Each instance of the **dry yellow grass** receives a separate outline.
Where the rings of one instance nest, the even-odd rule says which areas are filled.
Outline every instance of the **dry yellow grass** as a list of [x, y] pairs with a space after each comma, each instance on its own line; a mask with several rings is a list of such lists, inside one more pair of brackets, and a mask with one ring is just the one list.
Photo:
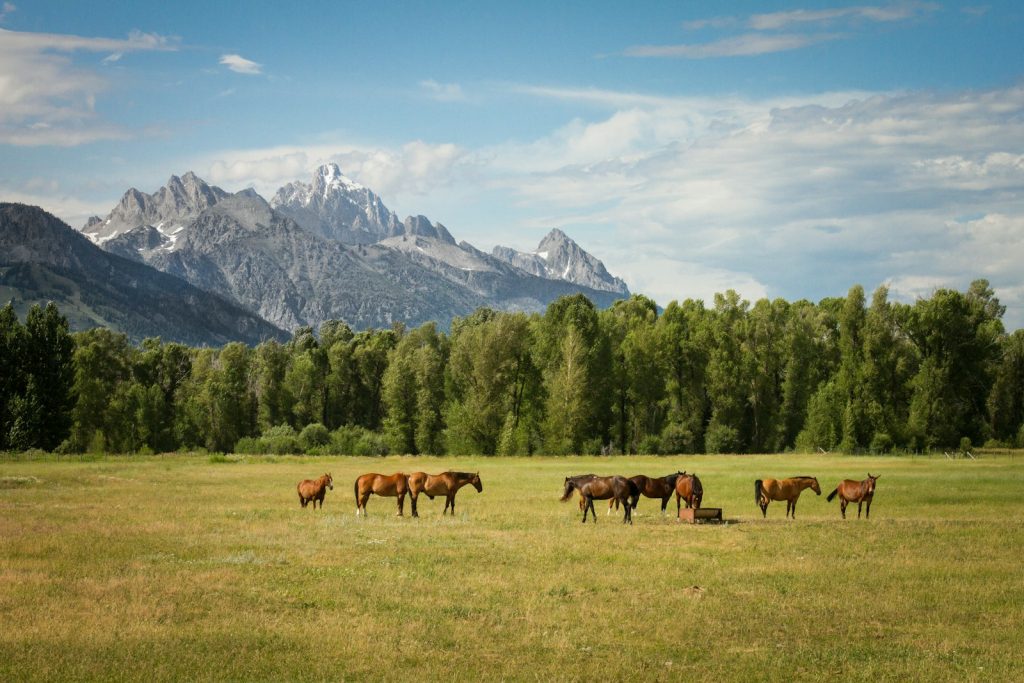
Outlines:
[[[1024, 459], [1005, 457], [970, 462], [927, 459], [780, 456], [637, 458], [248, 458], [215, 463], [205, 456], [174, 456], [67, 461], [0, 460], [0, 680], [459, 680], [496, 679], [541, 680], [1019, 680], [1017, 649], [1024, 632], [1024, 593], [1020, 560], [1024, 539]], [[728, 526], [688, 526], [660, 516], [657, 501], [642, 499], [632, 528], [599, 510], [599, 522], [582, 526], [576, 503], [558, 503], [563, 476], [579, 472], [665, 475], [679, 468], [698, 472], [705, 486], [705, 506], [724, 507]], [[355, 518], [352, 482], [361, 472], [480, 470], [485, 490], [462, 489], [454, 518], [441, 518], [442, 500], [420, 499], [420, 520], [395, 517], [395, 499], [370, 498], [368, 518]], [[882, 474], [870, 521], [840, 520], [838, 505], [805, 491], [795, 521], [783, 520], [785, 504], [773, 503], [765, 521], [753, 501], [754, 478], [816, 474], [826, 495], [840, 478], [863, 478], [868, 471]], [[295, 483], [330, 470], [336, 482], [321, 511], [299, 508]]]

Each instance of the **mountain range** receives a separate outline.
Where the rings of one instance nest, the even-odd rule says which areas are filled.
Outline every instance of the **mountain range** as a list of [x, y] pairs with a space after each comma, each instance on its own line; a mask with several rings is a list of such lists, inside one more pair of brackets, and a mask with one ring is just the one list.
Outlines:
[[269, 202], [251, 189], [233, 193], [211, 185], [191, 172], [172, 177], [152, 195], [130, 188], [105, 218], [91, 217], [80, 232], [106, 253], [179, 280], [234, 306], [255, 313], [270, 324], [261, 334], [273, 336], [269, 329], [293, 330], [301, 326], [317, 327], [326, 320], [342, 320], [357, 329], [388, 326], [398, 321], [413, 327], [431, 320], [446, 328], [454, 316], [465, 316], [483, 305], [500, 310], [541, 311], [557, 297], [581, 291], [602, 308], [630, 294], [624, 282], [610, 275], [602, 264], [561, 231], [553, 229], [532, 253], [498, 246], [489, 254], [464, 241], [458, 243], [446, 227], [423, 216], [397, 217], [373, 191], [349, 179], [333, 163], [316, 168], [309, 182], [292, 182], [279, 189]]

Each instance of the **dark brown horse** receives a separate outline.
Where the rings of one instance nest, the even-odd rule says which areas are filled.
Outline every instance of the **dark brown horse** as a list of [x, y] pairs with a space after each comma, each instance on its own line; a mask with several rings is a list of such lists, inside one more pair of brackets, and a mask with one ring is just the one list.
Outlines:
[[865, 518], [869, 518], [871, 504], [877, 480], [880, 476], [873, 476], [868, 473], [868, 479], [860, 481], [844, 480], [827, 496], [827, 501], [831, 502], [838, 494], [840, 498], [840, 503], [842, 518], [845, 519], [845, 512], [849, 502], [858, 502], [858, 520], [860, 517], [862, 504], [866, 503]]
[[432, 501], [435, 496], [442, 495], [446, 496], [445, 508], [442, 514], [446, 514], [450, 505], [452, 517], [454, 514], [455, 497], [458, 490], [468, 484], [473, 486], [478, 492], [482, 492], [482, 483], [478, 473], [456, 472], [449, 471], [436, 475], [429, 475], [423, 472], [415, 472], [408, 475], [408, 483], [413, 517], [418, 517], [417, 503], [419, 494], [424, 492]]
[[[638, 487], [640, 494], [645, 497], [661, 500], [661, 513], [665, 514], [668, 502], [675, 490], [677, 479], [686, 473], [677, 471], [678, 472], [661, 477], [654, 478], [643, 475], [638, 475], [628, 478]], [[608, 515], [614, 506], [617, 510], [619, 503], [617, 499], [611, 499], [608, 504]], [[632, 507], [636, 510], [639, 496], [632, 502]]]
[[796, 503], [802, 491], [807, 488], [811, 488], [818, 496], [822, 495], [817, 478], [808, 476], [801, 476], [781, 480], [769, 479], [755, 481], [755, 501], [760, 507], [765, 518], [769, 502], [773, 500], [787, 500], [786, 516], [795, 519], [795, 511]]
[[397, 516], [403, 516], [404, 501], [408, 488], [407, 476], [401, 472], [390, 475], [384, 475], [373, 473], [369, 473], [360, 476], [355, 482], [354, 489], [357, 506], [357, 516], [366, 514], [366, 504], [371, 494], [398, 498], [397, 504], [398, 508]]
[[315, 511], [318, 500], [321, 510], [327, 488], [333, 490], [333, 479], [330, 473], [326, 473], [315, 480], [306, 479], [299, 482], [297, 486], [297, 490], [301, 506], [305, 508], [311, 500]]
[[681, 509], [681, 502], [685, 502], [688, 508], [699, 509], [703, 498], [703, 490], [701, 481], [696, 474], [686, 474], [684, 473], [676, 479], [674, 490], [676, 494], [677, 506], [677, 517]]
[[571, 496], [573, 491], [577, 490], [584, 499], [583, 514], [582, 522], [586, 522], [588, 511], [593, 514], [595, 524], [597, 520], [593, 502], [596, 499], [600, 500], [613, 499], [618, 500], [625, 510], [623, 523], [633, 524], [631, 513], [634, 501], [640, 494], [639, 489], [635, 483], [621, 476], [602, 477], [589, 475], [574, 477], [566, 477], [565, 482], [565, 488], [561, 501], [567, 501]]

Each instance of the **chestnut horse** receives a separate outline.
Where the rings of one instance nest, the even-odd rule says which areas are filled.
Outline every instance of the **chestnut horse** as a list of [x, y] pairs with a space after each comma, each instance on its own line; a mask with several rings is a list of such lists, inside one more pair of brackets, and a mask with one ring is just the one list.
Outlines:
[[424, 492], [432, 501], [435, 496], [442, 495], [446, 496], [446, 504], [442, 515], [446, 514], [450, 506], [453, 517], [456, 492], [462, 487], [468, 484], [472, 485], [478, 492], [482, 492], [482, 483], [478, 473], [457, 472], [449, 471], [437, 475], [429, 475], [424, 472], [415, 472], [408, 475], [408, 483], [413, 517], [418, 517], [417, 503], [419, 494]]
[[376, 494], [382, 496], [397, 497], [398, 512], [396, 516], [403, 516], [404, 501], [408, 488], [407, 476], [402, 473], [396, 473], [388, 476], [374, 473], [369, 473], [360, 476], [355, 482], [354, 489], [357, 506], [357, 517], [361, 513], [366, 516], [366, 504], [371, 494]]
[[868, 473], [868, 479], [860, 481], [844, 480], [826, 497], [829, 503], [839, 494], [842, 517], [845, 520], [845, 512], [849, 502], [858, 502], [858, 520], [860, 516], [862, 503], [867, 503], [865, 518], [869, 518], [871, 504], [875, 490], [876, 481], [881, 475], [873, 476]]
[[333, 479], [330, 473], [326, 473], [314, 481], [307, 479], [299, 482], [297, 486], [297, 490], [301, 506], [305, 508], [311, 500], [313, 503], [313, 508], [315, 511], [319, 500], [321, 510], [325, 494], [327, 488], [333, 490]]
[[822, 495], [817, 478], [808, 476], [801, 476], [781, 480], [769, 479], [755, 481], [755, 501], [760, 507], [765, 518], [768, 505], [771, 500], [787, 501], [786, 516], [795, 519], [795, 509], [797, 500], [804, 489], [811, 488], [818, 496]]
[[617, 499], [625, 509], [623, 523], [632, 524], [632, 508], [640, 494], [640, 490], [634, 482], [621, 476], [602, 477], [589, 475], [574, 477], [566, 477], [565, 482], [565, 488], [561, 501], [566, 501], [571, 497], [573, 490], [577, 490], [584, 499], [582, 523], [586, 522], [588, 511], [593, 514], [595, 524], [597, 519], [594, 507], [593, 500]]
[[688, 508], [700, 509], [703, 495], [703, 490], [701, 482], [696, 474], [688, 474], [683, 473], [676, 481], [674, 489], [676, 494], [677, 506], [677, 517], [681, 509], [681, 502], [685, 501]]
[[[677, 479], [686, 473], [678, 471], [662, 477], [652, 478], [645, 475], [637, 475], [629, 478], [638, 488], [642, 496], [661, 500], [661, 513], [665, 514], [668, 502], [675, 490]], [[619, 504], [617, 499], [611, 499], [608, 504], [608, 514], [611, 514], [613, 506], [617, 509]], [[633, 503], [633, 508], [635, 509], [639, 499], [638, 496]]]

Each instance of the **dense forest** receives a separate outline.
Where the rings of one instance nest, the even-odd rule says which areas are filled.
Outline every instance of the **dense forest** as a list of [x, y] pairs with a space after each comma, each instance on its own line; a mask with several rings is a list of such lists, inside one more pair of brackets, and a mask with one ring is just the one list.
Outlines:
[[136, 348], [122, 335], [103, 328], [74, 333], [54, 305], [33, 308], [21, 324], [10, 304], [0, 310], [0, 450], [42, 449], [63, 452], [163, 452], [183, 449], [249, 453], [402, 454], [746, 453], [797, 450], [904, 452], [978, 444], [1024, 446], [1024, 329], [1006, 335], [1001, 320], [1004, 310], [986, 280], [977, 280], [964, 293], [944, 288], [913, 304], [892, 303], [881, 286], [867, 303], [863, 287], [853, 286], [845, 298], [791, 302], [762, 299], [752, 305], [732, 291], [716, 295], [711, 308], [699, 301], [672, 302], [662, 311], [649, 299], [638, 295], [600, 311], [582, 295], [560, 298], [541, 315], [479, 310], [442, 332], [435, 325], [354, 332], [341, 321], [297, 330], [289, 342], [267, 341], [253, 348], [235, 342], [218, 349], [194, 348], [150, 338]]

